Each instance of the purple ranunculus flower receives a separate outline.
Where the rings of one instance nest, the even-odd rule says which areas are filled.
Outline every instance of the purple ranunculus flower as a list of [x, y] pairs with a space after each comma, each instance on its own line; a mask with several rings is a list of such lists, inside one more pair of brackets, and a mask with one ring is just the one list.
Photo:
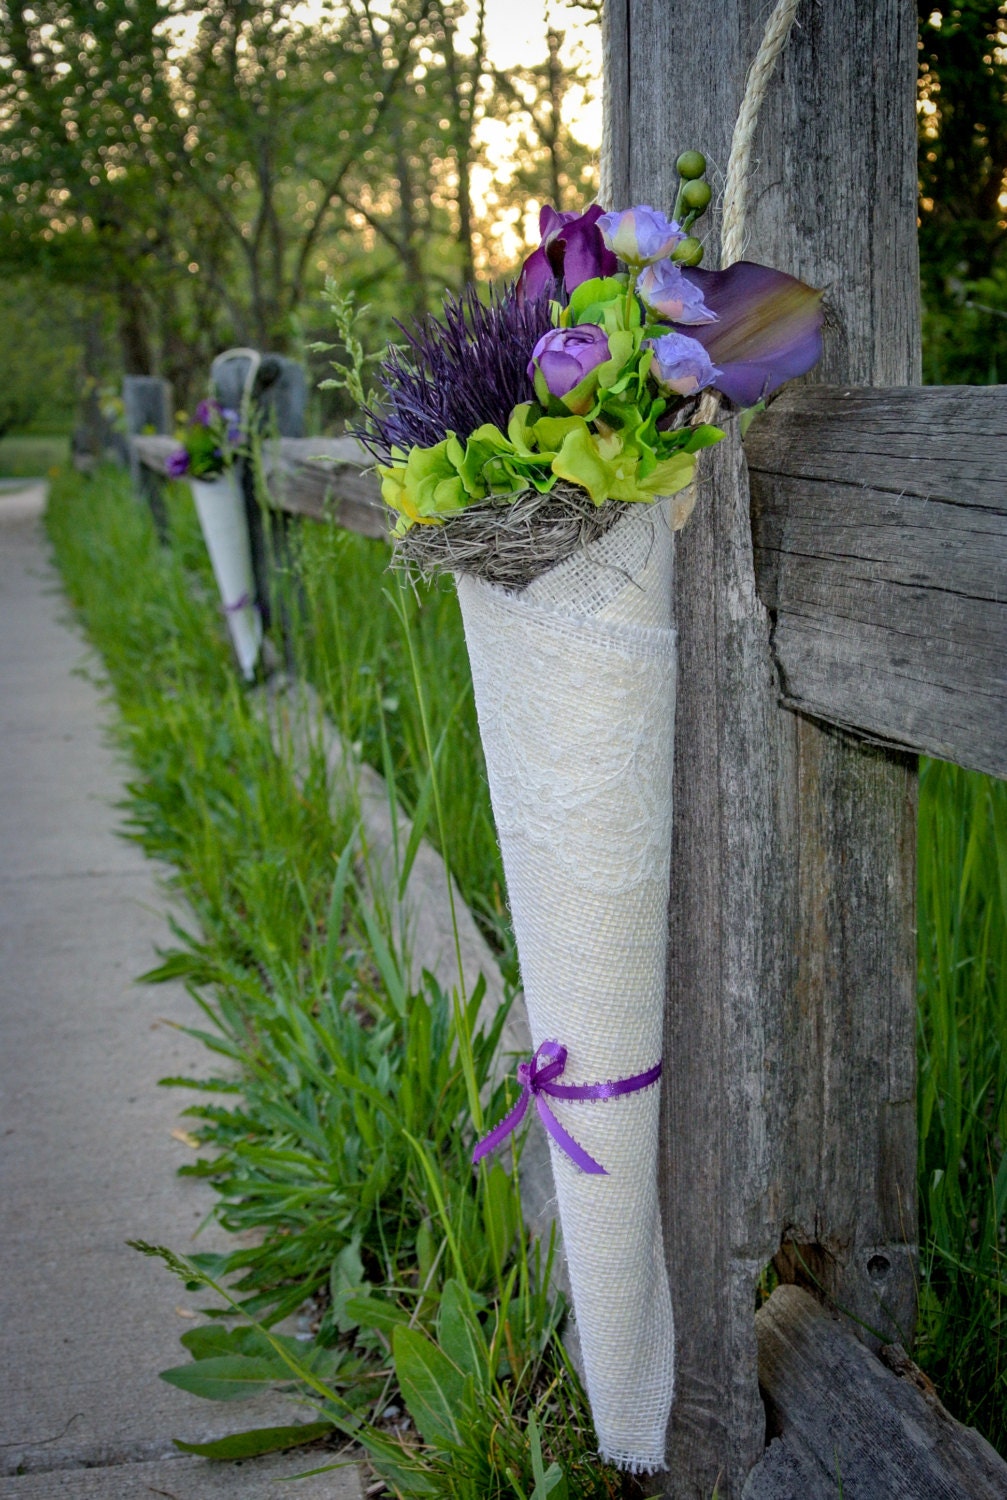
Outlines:
[[546, 204], [540, 211], [541, 244], [524, 263], [517, 284], [518, 298], [536, 298], [549, 292], [555, 280], [561, 280], [568, 294], [587, 279], [614, 274], [617, 269], [616, 257], [606, 246], [597, 225], [602, 215], [601, 207], [595, 203], [582, 215], [567, 211], [561, 212]]
[[670, 332], [650, 343], [655, 355], [651, 371], [660, 386], [683, 396], [690, 396], [715, 383], [721, 372], [712, 362], [706, 349], [694, 338], [678, 332]]
[[646, 267], [637, 283], [637, 290], [647, 307], [669, 321], [690, 326], [717, 322], [717, 314], [706, 305], [701, 289], [686, 277], [681, 266], [670, 260], [665, 259]]
[[621, 212], [609, 212], [599, 219], [598, 226], [609, 249], [630, 266], [646, 265], [664, 259], [687, 235], [674, 220], [669, 220], [660, 212], [646, 205], [639, 205]]
[[785, 382], [809, 371], [822, 355], [822, 293], [787, 274], [751, 262], [739, 261], [720, 272], [685, 267], [682, 274], [700, 291], [707, 306], [717, 315], [716, 323], [689, 329], [695, 340], [701, 343], [720, 371], [714, 384], [727, 397], [741, 406], [754, 405]]
[[221, 408], [218, 402], [211, 398], [200, 400], [195, 410], [194, 421], [207, 428], [221, 416]]
[[178, 479], [184, 476], [189, 470], [190, 460], [188, 452], [183, 448], [175, 451], [168, 455], [165, 465], [166, 476], [173, 479]]
[[537, 368], [550, 394], [561, 399], [580, 384], [590, 372], [610, 358], [608, 338], [604, 330], [596, 324], [587, 323], [568, 328], [553, 329], [541, 337], [534, 348], [527, 372], [533, 380]]

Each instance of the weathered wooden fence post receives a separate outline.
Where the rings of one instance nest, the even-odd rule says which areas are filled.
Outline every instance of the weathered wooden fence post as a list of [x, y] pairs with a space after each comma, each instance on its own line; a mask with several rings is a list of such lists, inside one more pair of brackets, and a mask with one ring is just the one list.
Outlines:
[[146, 501], [151, 511], [159, 538], [165, 541], [167, 533], [167, 520], [162, 492], [163, 481], [142, 465], [132, 439], [143, 434], [170, 434], [173, 426], [172, 388], [170, 382], [157, 377], [126, 375], [123, 380], [122, 394], [127, 436], [129, 443], [129, 465], [133, 494]]
[[[264, 437], [302, 438], [304, 432], [307, 392], [305, 372], [297, 362], [275, 354], [262, 355], [256, 367], [254, 351], [229, 350], [216, 357], [211, 368], [211, 388], [223, 405], [240, 411], [246, 394], [246, 382], [251, 378], [250, 403]], [[243, 466], [242, 477], [257, 597], [266, 627], [272, 623], [274, 599], [273, 578], [276, 570], [288, 567], [290, 559], [289, 536], [290, 516], [272, 511], [267, 528], [260, 499], [255, 490], [255, 477], [251, 463]], [[282, 620], [285, 645], [289, 654], [293, 644], [288, 620]]]
[[[868, 746], [780, 707], [771, 617], [756, 595], [746, 464], [736, 425], [709, 457], [695, 514], [680, 538], [676, 591], [680, 644], [662, 1202], [677, 1324], [677, 1390], [663, 1493], [676, 1497], [737, 1498], [765, 1443], [765, 1415], [757, 1383], [753, 1314], [758, 1275], [773, 1259], [784, 1279], [806, 1279], [883, 1336], [909, 1335], [914, 1321], [915, 1159], [915, 760]], [[826, 355], [814, 380], [908, 386], [919, 379], [915, 124], [916, 12], [907, 0], [803, 2], [760, 115], [749, 194], [749, 255], [827, 289]], [[668, 210], [675, 198], [675, 155], [694, 146], [722, 173], [746, 77], [769, 11], [761, 0], [609, 0], [606, 9], [606, 143], [602, 198], [608, 208], [643, 202]], [[706, 264], [718, 264], [715, 232]]]

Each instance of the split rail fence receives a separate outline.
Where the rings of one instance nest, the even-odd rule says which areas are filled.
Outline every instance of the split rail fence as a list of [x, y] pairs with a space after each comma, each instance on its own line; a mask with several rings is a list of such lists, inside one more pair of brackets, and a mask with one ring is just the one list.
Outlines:
[[[1007, 777], [1007, 388], [920, 387], [916, 195], [916, 7], [903, 0], [803, 0], [759, 115], [747, 225], [751, 256], [826, 289], [825, 357], [811, 380], [783, 393], [741, 438], [737, 428], [702, 458], [697, 509], [678, 542], [675, 607], [680, 646], [661, 1168], [663, 1221], [677, 1324], [677, 1386], [662, 1493], [675, 1500], [811, 1500], [837, 1495], [836, 1450], [847, 1500], [1007, 1496], [1007, 1466], [918, 1387], [898, 1343], [912, 1335], [916, 1312], [916, 757], [922, 753]], [[675, 148], [699, 143], [713, 163], [725, 163], [750, 61], [766, 23], [764, 0], [606, 0], [606, 108], [602, 198], [610, 207], [675, 200]], [[278, 512], [385, 535], [376, 482], [346, 441], [303, 437], [295, 366], [265, 356], [257, 380], [280, 437], [264, 451], [269, 490]], [[132, 431], [167, 431], [164, 388], [146, 381], [126, 395]], [[136, 475], [154, 502], [170, 438], [134, 437]], [[784, 1284], [753, 1318], [757, 1280], [771, 1261]], [[220, 395], [236, 406], [244, 372], [220, 365]], [[807, 1291], [844, 1318], [824, 1318]]]
[[[870, 390], [822, 385], [781, 395], [749, 430], [745, 450], [751, 493], [751, 554], [757, 602], [771, 645], [773, 697], [783, 710], [821, 726], [845, 755], [894, 754], [908, 771], [910, 754], [926, 753], [1007, 778], [1007, 483], [999, 474], [1007, 447], [1007, 388]], [[766, 1401], [781, 1434], [794, 1427], [819, 1448], [821, 1473], [799, 1475], [802, 1497], [832, 1494], [834, 1435], [846, 1423], [849, 1450], [873, 1454], [859, 1487], [856, 1463], [844, 1468], [844, 1494], [873, 1500], [879, 1453], [893, 1455], [888, 1496], [1007, 1495], [1007, 1468], [977, 1435], [952, 1422], [931, 1392], [921, 1396], [897, 1341], [911, 1325], [915, 1223], [913, 1066], [902, 1047], [901, 1154], [867, 1159], [859, 1184], [843, 1173], [842, 1151], [823, 1137], [822, 1100], [800, 1077], [802, 1057], [766, 1054], [764, 1035], [740, 1037], [732, 1065], [741, 1078], [757, 1079], [756, 1111], [789, 1109], [789, 1128], [835, 1154], [819, 1187], [822, 1225], [839, 1209], [852, 1225], [857, 1192], [886, 1195], [891, 1216], [880, 1232], [821, 1241], [780, 1237], [744, 1262], [753, 1397]], [[334, 524], [375, 540], [388, 537], [377, 479], [355, 439], [275, 436], [262, 446], [263, 479], [278, 518]], [[782, 1291], [754, 1318], [754, 1278], [773, 1255], [784, 1280], [827, 1290], [845, 1307], [844, 1292], [829, 1284], [829, 1259], [858, 1254], [866, 1261], [869, 1298], [859, 1297], [854, 1314], [893, 1342], [877, 1361], [846, 1331], [840, 1336], [809, 1297]], [[835, 1128], [855, 1155], [864, 1145], [864, 1123], [895, 1103], [879, 1085], [875, 1036], [857, 1037], [849, 1012], [829, 1019], [852, 1053]], [[266, 355], [260, 368], [274, 380], [257, 394], [273, 425], [299, 432], [303, 417], [303, 373], [289, 361]], [[746, 1484], [733, 1490], [747, 1500], [785, 1500], [793, 1492], [792, 1453], [773, 1447], [762, 1461], [763, 1417]], [[166, 459], [177, 443], [170, 436], [150, 434], [129, 439], [138, 489], [162, 521]], [[169, 393], [160, 381], [132, 377], [125, 384], [131, 426], [168, 425]], [[278, 549], [262, 545], [259, 503], [250, 474], [246, 483], [260, 598], [272, 596], [267, 570]], [[902, 942], [912, 950], [911, 853], [906, 868], [876, 872], [887, 888], [898, 882]], [[688, 1324], [695, 1268], [681, 1261], [673, 1274], [679, 1325]], [[677, 1228], [706, 1211], [700, 1197], [679, 1189], [665, 1220]], [[222, 400], [233, 400], [248, 366], [221, 358], [215, 386]], [[829, 876], [812, 860], [800, 895], [808, 904], [827, 900]], [[702, 1146], [721, 1172], [734, 1132], [718, 1128]], [[852, 826], [863, 812], [854, 776], [844, 812]], [[716, 1225], [699, 1216], [694, 1221], [709, 1250], [717, 1245]], [[545, 1153], [531, 1152], [532, 1172], [549, 1172]], [[678, 1082], [696, 1065], [693, 1057], [671, 1069]], [[875, 1428], [866, 1430], [854, 1396], [873, 1414]], [[681, 1485], [666, 1494], [700, 1495], [700, 1485]], [[904, 1427], [916, 1423], [919, 1442], [906, 1446]], [[697, 506], [711, 503], [709, 474]], [[549, 1189], [535, 1185], [535, 1202], [549, 1201]]]

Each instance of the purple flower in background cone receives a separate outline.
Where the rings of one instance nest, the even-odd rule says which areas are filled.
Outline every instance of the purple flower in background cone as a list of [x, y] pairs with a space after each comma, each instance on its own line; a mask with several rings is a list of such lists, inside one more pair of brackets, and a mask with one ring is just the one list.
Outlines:
[[174, 479], [182, 478], [188, 471], [191, 464], [188, 453], [184, 448], [175, 451], [168, 456], [165, 463], [165, 470], [167, 477]]
[[222, 409], [218, 402], [212, 398], [205, 398], [199, 402], [196, 408], [193, 420], [203, 426], [209, 427], [221, 415]]
[[741, 261], [720, 272], [685, 267], [683, 274], [701, 293], [705, 304], [718, 318], [714, 324], [688, 327], [688, 336], [702, 344], [720, 373], [713, 384], [727, 397], [741, 406], [752, 406], [788, 380], [808, 372], [822, 354], [822, 293], [789, 275], [754, 263]]
[[606, 247], [597, 223], [604, 211], [595, 203], [583, 215], [558, 211], [547, 204], [540, 211], [541, 244], [524, 263], [517, 284], [518, 298], [535, 298], [548, 294], [556, 280], [561, 280], [568, 294], [587, 279], [615, 274], [617, 267], [616, 256]]

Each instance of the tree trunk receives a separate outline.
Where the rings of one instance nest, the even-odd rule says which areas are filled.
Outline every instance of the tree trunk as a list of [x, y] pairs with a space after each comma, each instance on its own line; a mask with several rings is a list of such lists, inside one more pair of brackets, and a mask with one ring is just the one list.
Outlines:
[[[664, 1221], [677, 1323], [677, 1388], [663, 1493], [677, 1497], [736, 1499], [765, 1442], [765, 1417], [757, 1385], [754, 1313], [757, 1279], [774, 1256], [783, 1277], [810, 1281], [868, 1326], [909, 1339], [914, 1319], [915, 1191], [915, 765], [911, 757], [871, 749], [780, 707], [770, 619], [755, 591], [747, 473], [736, 422], [707, 459], [695, 514], [680, 538], [676, 591], [680, 647], [663, 1162]], [[919, 380], [915, 135], [916, 16], [907, 0], [834, 0], [829, 6], [803, 3], [761, 110], [753, 157], [746, 254], [827, 289], [826, 355], [813, 379], [905, 385]], [[676, 192], [675, 156], [693, 146], [707, 153], [713, 186], [721, 184], [747, 72], [769, 13], [760, 0], [727, 0], [714, 11], [700, 0], [609, 0], [606, 10], [606, 138], [602, 200], [612, 208], [643, 201], [670, 211]], [[717, 264], [715, 218], [706, 263]]]
[[145, 305], [143, 292], [137, 283], [131, 280], [125, 280], [120, 283], [117, 297], [119, 316], [119, 334], [124, 366], [127, 373], [138, 375], [151, 375], [156, 373], [154, 367], [154, 356], [148, 329], [148, 310]]

